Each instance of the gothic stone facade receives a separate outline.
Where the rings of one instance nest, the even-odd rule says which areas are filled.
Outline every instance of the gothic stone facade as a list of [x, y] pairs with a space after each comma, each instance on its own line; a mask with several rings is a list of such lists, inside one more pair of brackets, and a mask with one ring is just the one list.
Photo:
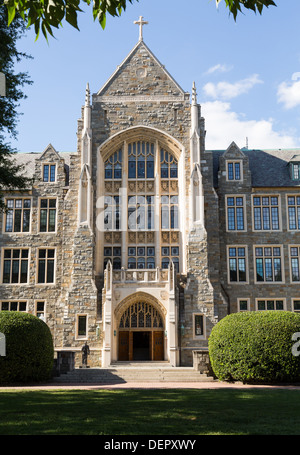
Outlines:
[[212, 327], [230, 312], [261, 310], [300, 311], [300, 224], [299, 157], [296, 150], [241, 150], [234, 142], [221, 152], [205, 149], [205, 125], [193, 86], [192, 97], [180, 87], [141, 39], [103, 87], [91, 99], [88, 86], [78, 125], [78, 147], [75, 153], [58, 153], [51, 144], [40, 154], [19, 154], [18, 159], [35, 181], [27, 193], [10, 192], [4, 195], [9, 211], [1, 216], [0, 234], [1, 250], [1, 310], [27, 311], [43, 318], [51, 330], [56, 351], [75, 351], [77, 366], [81, 361], [81, 347], [87, 341], [90, 348], [89, 365], [107, 366], [116, 361], [141, 360], [167, 361], [172, 365], [192, 365], [194, 352], [205, 350]]

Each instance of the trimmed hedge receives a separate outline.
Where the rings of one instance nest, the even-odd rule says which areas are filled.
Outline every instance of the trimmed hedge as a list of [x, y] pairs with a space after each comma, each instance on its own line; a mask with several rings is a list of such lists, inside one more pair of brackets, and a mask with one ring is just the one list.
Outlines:
[[292, 335], [300, 330], [300, 314], [284, 311], [257, 311], [255, 312], [247, 312], [235, 313], [227, 316], [223, 319], [213, 328], [208, 341], [210, 361], [214, 373], [218, 379], [229, 381], [241, 381], [245, 383], [260, 383], [293, 382], [300, 381], [300, 356], [293, 355], [292, 348], [296, 341], [292, 341]]
[[0, 357], [0, 384], [11, 383], [48, 380], [51, 376], [53, 367], [54, 352], [52, 336], [49, 327], [40, 319], [30, 314], [21, 312], [16, 312], [2, 311], [0, 314], [0, 332], [5, 335], [6, 349], [6, 356]]

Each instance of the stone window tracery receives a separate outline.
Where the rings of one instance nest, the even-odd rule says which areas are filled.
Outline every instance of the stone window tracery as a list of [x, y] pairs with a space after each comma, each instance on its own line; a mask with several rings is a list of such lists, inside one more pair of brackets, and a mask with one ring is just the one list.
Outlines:
[[[117, 246], [113, 240], [109, 245], [104, 235], [103, 256], [105, 268], [110, 259], [113, 269], [153, 269], [157, 267], [168, 268], [171, 260], [173, 261], [176, 271], [179, 272], [179, 211], [178, 160], [170, 151], [161, 146], [158, 141], [137, 140], [125, 142], [114, 151], [104, 161], [104, 231], [113, 233], [120, 232], [120, 240]], [[162, 254], [167, 250], [162, 248], [166, 242], [164, 235], [168, 237], [167, 241], [168, 254]], [[120, 254], [116, 255], [113, 250], [117, 247]]]
[[120, 320], [119, 328], [150, 328], [158, 328], [163, 329], [163, 320], [159, 312], [154, 306], [149, 303], [142, 302], [138, 302], [131, 305], [125, 310]]

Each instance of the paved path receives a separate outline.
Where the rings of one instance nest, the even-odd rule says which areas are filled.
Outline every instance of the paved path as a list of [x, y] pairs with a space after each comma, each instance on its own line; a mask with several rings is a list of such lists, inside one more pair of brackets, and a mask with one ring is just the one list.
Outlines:
[[137, 383], [132, 382], [116, 384], [62, 384], [54, 382], [40, 385], [38, 384], [0, 387], [0, 392], [4, 392], [10, 390], [69, 390], [98, 390], [102, 389], [106, 390], [119, 389], [184, 389], [246, 389], [271, 389], [300, 390], [300, 384], [290, 385], [257, 385], [245, 384], [238, 382], [234, 383], [230, 383], [218, 381], [210, 381], [212, 382], [195, 383], [189, 382], [181, 383], [177, 382], [169, 383], [165, 382]]

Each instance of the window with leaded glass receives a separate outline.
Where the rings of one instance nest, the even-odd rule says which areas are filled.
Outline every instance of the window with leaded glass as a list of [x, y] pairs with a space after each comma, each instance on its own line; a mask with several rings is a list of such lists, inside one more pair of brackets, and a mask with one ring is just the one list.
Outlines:
[[227, 231], [245, 231], [245, 209], [244, 196], [226, 196], [227, 223]]
[[268, 195], [264, 196], [253, 196], [253, 222], [254, 230], [280, 230], [279, 205], [279, 196], [273, 196]]
[[15, 248], [11, 249], [3, 249], [3, 259], [2, 284], [20, 284], [28, 282], [28, 276], [29, 254], [29, 249], [22, 249]]
[[40, 199], [40, 232], [55, 232], [56, 228], [56, 199], [42, 198], [44, 199]]
[[256, 278], [256, 283], [263, 282], [282, 282], [283, 280], [282, 255], [281, 246], [257, 246], [254, 248], [255, 254]]
[[121, 226], [120, 219], [120, 207], [121, 197], [119, 196], [105, 196], [104, 201], [104, 230], [120, 230]]
[[177, 178], [178, 176], [178, 163], [176, 159], [172, 154], [167, 151], [163, 149], [161, 149], [160, 165], [161, 171], [161, 177], [162, 179]]
[[152, 143], [140, 141], [128, 144], [128, 179], [154, 179], [154, 144]]
[[288, 228], [291, 230], [299, 230], [300, 228], [300, 196], [293, 195], [289, 195], [287, 198], [288, 210]]
[[106, 267], [108, 262], [110, 261], [114, 270], [120, 270], [121, 268], [121, 246], [104, 246], [104, 270]]
[[110, 156], [105, 162], [104, 166], [105, 170], [105, 179], [109, 180], [112, 179], [117, 179], [117, 180], [122, 178], [122, 148], [111, 155]]
[[155, 246], [135, 246], [133, 247], [128, 247], [128, 269], [155, 269]]
[[171, 246], [165, 246], [161, 247], [161, 265], [162, 269], [168, 269], [170, 265], [170, 261], [172, 260], [176, 273], [180, 272], [179, 271], [179, 247], [177, 246], [173, 246], [169, 245]]
[[179, 225], [178, 195], [161, 195], [161, 230], [172, 229], [178, 229]]
[[124, 329], [137, 328], [150, 328], [148, 329], [157, 328], [163, 329], [163, 318], [153, 305], [143, 302], [139, 302], [129, 306], [124, 312], [120, 320], [119, 327]]
[[6, 200], [6, 204], [8, 209], [5, 215], [5, 232], [9, 233], [10, 232], [29, 232], [30, 228], [31, 203], [31, 199], [23, 198], [12, 198]]
[[243, 282], [247, 282], [247, 272], [246, 268], [247, 264], [246, 252], [247, 248], [246, 246], [229, 246], [228, 249], [228, 258], [229, 278], [229, 282], [236, 283]]
[[128, 230], [154, 230], [154, 195], [134, 195], [128, 197]]

